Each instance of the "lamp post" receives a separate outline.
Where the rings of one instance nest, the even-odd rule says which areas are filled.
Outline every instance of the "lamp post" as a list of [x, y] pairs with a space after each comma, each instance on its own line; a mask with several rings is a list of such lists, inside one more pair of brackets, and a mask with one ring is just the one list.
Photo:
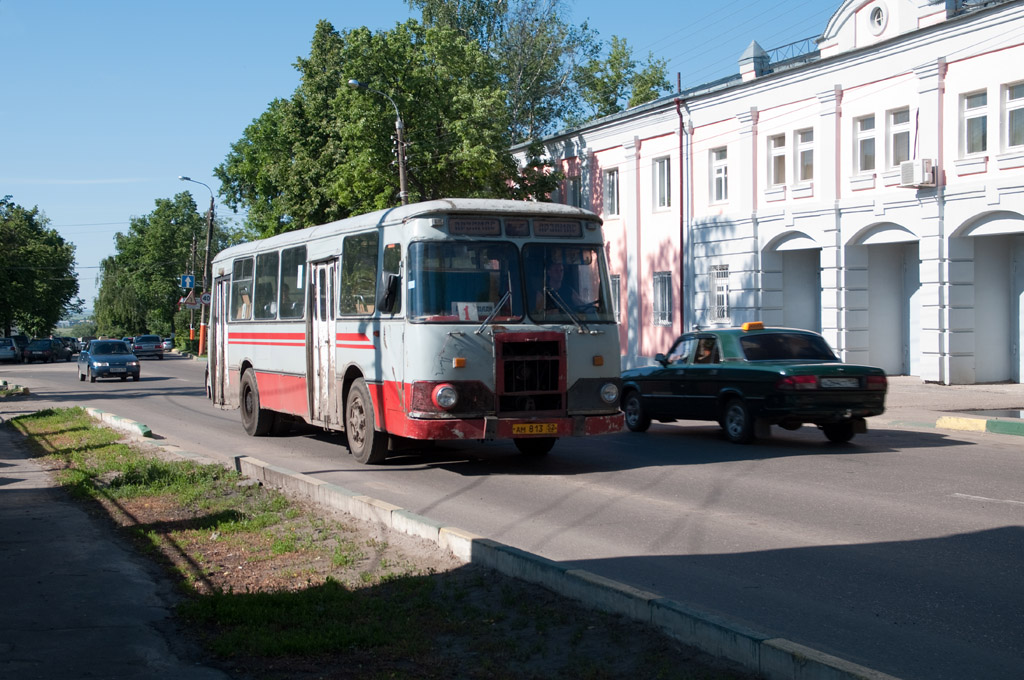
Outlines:
[[[214, 216], [214, 195], [212, 189], [204, 183], [192, 179], [186, 176], [179, 176], [179, 180], [199, 184], [207, 188], [210, 193], [210, 206], [207, 213], [207, 221], [206, 250], [204, 256], [204, 265], [202, 287], [204, 297], [208, 290], [208, 284], [210, 253], [212, 241], [212, 235]], [[205, 310], [208, 305], [201, 306], [200, 333], [198, 352], [199, 356], [204, 353], [206, 337], [208, 314]]]
[[405, 157], [403, 133], [404, 127], [400, 112], [397, 106], [392, 98], [384, 92], [370, 88], [364, 84], [355, 79], [349, 79], [348, 86], [353, 89], [361, 89], [376, 93], [387, 99], [393, 107], [396, 115], [397, 151], [398, 168], [399, 172], [400, 194], [401, 205], [408, 205], [408, 198]]

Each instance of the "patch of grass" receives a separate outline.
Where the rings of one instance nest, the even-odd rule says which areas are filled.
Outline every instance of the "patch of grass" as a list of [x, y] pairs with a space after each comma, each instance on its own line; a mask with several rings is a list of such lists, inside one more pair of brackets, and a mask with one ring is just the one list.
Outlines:
[[11, 424], [26, 435], [32, 452], [59, 474], [59, 480], [75, 496], [106, 512], [143, 553], [161, 561], [186, 595], [177, 612], [213, 655], [202, 662], [223, 665], [238, 680], [311, 680], [315, 678], [462, 678], [494, 680], [568, 677], [598, 680], [617, 677], [739, 679], [748, 676], [712, 665], [640, 624], [585, 609], [542, 589], [478, 568], [408, 556], [401, 543], [407, 540], [293, 501], [279, 493], [243, 482], [236, 473], [219, 466], [170, 459], [121, 442], [117, 433], [94, 425], [83, 409], [62, 409], [16, 418]]

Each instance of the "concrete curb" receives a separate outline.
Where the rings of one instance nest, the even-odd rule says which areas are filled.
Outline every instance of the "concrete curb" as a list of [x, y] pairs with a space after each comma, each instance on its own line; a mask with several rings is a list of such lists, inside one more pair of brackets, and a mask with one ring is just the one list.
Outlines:
[[912, 428], [926, 428], [999, 434], [1019, 436], [1024, 436], [1024, 421], [1018, 420], [994, 418], [985, 418], [965, 416], [942, 416], [933, 421], [884, 420], [880, 419], [875, 422], [879, 425]]
[[90, 407], [85, 409], [88, 414], [92, 418], [100, 421], [110, 428], [136, 436], [149, 438], [153, 436], [151, 429], [144, 424]]
[[702, 612], [654, 593], [643, 591], [587, 571], [572, 569], [553, 561], [454, 527], [448, 527], [399, 507], [248, 456], [236, 456], [236, 469], [242, 474], [288, 494], [341, 510], [355, 517], [378, 523], [395, 531], [435, 542], [464, 562], [488, 567], [511, 577], [539, 585], [590, 607], [653, 625], [674, 639], [736, 663], [771, 680], [897, 680], [891, 676], [786, 640], [748, 629], [714, 614]]

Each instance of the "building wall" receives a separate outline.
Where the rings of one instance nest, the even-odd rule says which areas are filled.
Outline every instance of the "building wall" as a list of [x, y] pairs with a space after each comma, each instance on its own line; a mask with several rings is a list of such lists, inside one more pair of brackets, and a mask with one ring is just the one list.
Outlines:
[[[821, 34], [819, 59], [765, 73], [748, 63], [738, 65], [736, 79], [721, 87], [696, 89], [625, 112], [547, 141], [553, 159], [580, 156], [588, 207], [604, 216], [612, 271], [622, 279], [623, 366], [646, 364], [685, 328], [758, 320], [821, 331], [844, 360], [881, 365], [889, 372], [950, 384], [1022, 379], [1021, 320], [1024, 309], [1024, 139], [1010, 137], [1012, 110], [1024, 104], [1024, 62], [1024, 2], [1010, 2], [964, 12], [963, 3], [920, 0], [862, 0], [842, 3]], [[930, 161], [934, 169], [930, 185], [903, 187], [902, 160]], [[654, 277], [672, 277], [672, 318], [656, 320]], [[667, 157], [673, 182], [670, 205], [658, 205], [656, 160]], [[602, 177], [612, 168], [619, 173], [618, 213], [606, 215]], [[969, 133], [979, 131], [984, 116], [986, 145]]]

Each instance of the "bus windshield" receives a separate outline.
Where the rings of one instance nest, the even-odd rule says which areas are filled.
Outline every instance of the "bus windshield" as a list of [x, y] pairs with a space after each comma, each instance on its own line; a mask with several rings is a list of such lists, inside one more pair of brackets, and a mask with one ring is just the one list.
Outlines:
[[538, 322], [616, 322], [607, 287], [608, 276], [603, 250], [597, 245], [535, 244], [527, 244], [523, 250], [524, 267], [526, 274], [526, 294], [531, 318]]
[[490, 317], [493, 322], [504, 323], [522, 320], [524, 315], [519, 253], [515, 245], [508, 242], [455, 242], [423, 241], [410, 244], [408, 293], [410, 320], [417, 321], [454, 323], [458, 322], [478, 324]]

